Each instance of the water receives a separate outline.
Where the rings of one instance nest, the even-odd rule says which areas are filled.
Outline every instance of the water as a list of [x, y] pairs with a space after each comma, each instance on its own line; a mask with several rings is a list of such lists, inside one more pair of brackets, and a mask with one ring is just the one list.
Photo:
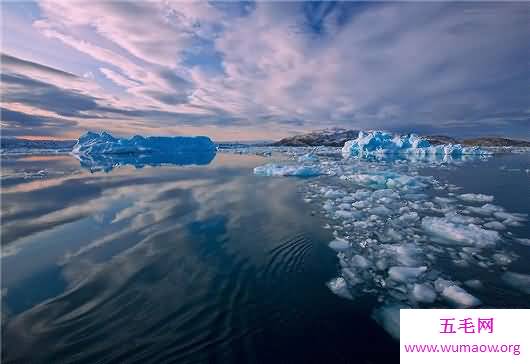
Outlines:
[[[80, 161], [68, 155], [4, 156], [2, 162], [2, 359], [7, 363], [335, 363], [389, 363], [398, 361], [398, 327], [393, 323], [400, 307], [458, 307], [466, 302], [451, 301], [443, 288], [448, 280], [473, 296], [481, 307], [529, 308], [528, 268], [530, 227], [529, 154], [502, 154], [483, 159], [433, 161], [389, 159], [343, 160], [334, 149], [322, 149], [314, 156], [296, 161], [307, 150], [277, 148], [274, 152], [259, 147], [255, 152], [263, 155], [220, 153], [202, 158], [143, 159], [139, 162], [124, 157]], [[309, 178], [255, 176], [252, 169], [273, 159], [279, 165], [307, 165], [325, 175]], [[418, 285], [433, 294], [413, 294]], [[409, 267], [426, 271], [411, 278]], [[231, 153], [248, 153], [244, 148]]]
[[339, 271], [337, 255], [327, 245], [333, 238], [331, 231], [323, 228], [328, 221], [318, 208], [303, 201], [303, 188], [310, 180], [259, 177], [252, 174], [252, 168], [267, 161], [262, 156], [218, 154], [210, 164], [197, 166], [169, 165], [136, 169], [130, 165], [118, 168], [103, 167], [110, 173], [82, 168], [77, 160], [69, 156], [28, 156], [4, 157], [2, 163], [2, 348], [4, 363], [396, 363], [399, 344], [370, 317], [376, 304], [376, 296], [366, 295], [352, 301], [334, 295], [325, 284]]

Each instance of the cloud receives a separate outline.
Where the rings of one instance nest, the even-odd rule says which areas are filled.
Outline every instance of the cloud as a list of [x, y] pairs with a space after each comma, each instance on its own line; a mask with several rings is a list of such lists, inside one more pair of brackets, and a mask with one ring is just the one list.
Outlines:
[[35, 107], [54, 112], [62, 116], [74, 116], [81, 117], [84, 111], [96, 109], [99, 106], [94, 98], [74, 91], [64, 89], [44, 82], [18, 75], [3, 74], [2, 77], [3, 87], [5, 90], [4, 101], [15, 103], [27, 103]]
[[[205, 112], [190, 113], [186, 110], [180, 111], [169, 108], [159, 108], [140, 102], [126, 102], [105, 93], [89, 78], [81, 77], [55, 69], [7, 55], [2, 55], [3, 65], [1, 76], [2, 82], [2, 131], [4, 136], [26, 136], [30, 135], [51, 136], [71, 135], [73, 130], [78, 134], [87, 129], [100, 129], [115, 130], [122, 135], [124, 124], [131, 128], [129, 133], [133, 134], [141, 130], [148, 133], [164, 133], [165, 127], [190, 126], [197, 126], [220, 123], [228, 125], [241, 121], [237, 118], [221, 111], [215, 114]], [[102, 67], [101, 71], [115, 82], [120, 82], [132, 88], [139, 87], [137, 83], [114, 71]], [[185, 98], [176, 93], [170, 94], [147, 89], [143, 93], [153, 93], [152, 97], [159, 98], [165, 102], [184, 102]], [[160, 71], [158, 76], [167, 84], [186, 87], [187, 82], [169, 73]], [[173, 130], [165, 133], [177, 133]]]
[[[529, 77], [527, 40], [530, 35], [527, 20], [528, 5], [524, 3], [283, 3], [222, 3], [157, 1], [147, 2], [94, 2], [88, 7], [75, 2], [45, 0], [39, 2], [40, 13], [32, 26], [43, 35], [90, 57], [97, 65], [94, 79], [69, 89], [93, 97], [98, 105], [106, 104], [106, 110], [99, 109], [96, 116], [127, 119], [139, 115], [147, 119], [130, 121], [129, 126], [154, 130], [158, 128], [201, 127], [209, 134], [224, 126], [262, 130], [263, 135], [271, 135], [270, 131], [287, 134], [306, 129], [334, 126], [361, 128], [377, 127], [393, 130], [445, 126], [446, 133], [453, 134], [474, 127], [476, 133], [494, 132], [513, 133], [523, 121], [528, 121], [527, 85]], [[94, 83], [102, 89], [88, 89]]]
[[38, 129], [41, 136], [60, 136], [64, 134], [64, 129], [67, 127], [75, 127], [77, 123], [70, 120], [60, 118], [41, 116], [37, 116], [11, 110], [4, 108], [0, 108], [0, 111], [2, 123], [2, 136], [24, 136], [31, 135], [31, 130]]

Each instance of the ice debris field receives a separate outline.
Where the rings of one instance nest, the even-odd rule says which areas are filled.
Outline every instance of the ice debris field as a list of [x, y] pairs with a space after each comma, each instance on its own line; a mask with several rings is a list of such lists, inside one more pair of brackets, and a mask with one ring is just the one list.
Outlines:
[[[428, 166], [445, 168], [464, 163], [470, 158], [489, 158], [491, 153], [477, 148], [465, 148], [459, 145], [445, 145], [431, 146], [429, 142], [414, 135], [396, 135], [377, 131], [358, 134], [359, 138], [346, 142], [341, 151], [331, 148], [271, 148], [267, 155], [284, 155], [283, 162], [269, 163], [255, 168], [254, 173], [259, 176], [302, 176], [301, 190], [306, 202], [321, 210], [329, 222], [324, 228], [331, 229], [335, 238], [328, 245], [336, 252], [340, 268], [337, 277], [327, 283], [330, 290], [341, 297], [354, 300], [361, 295], [375, 295], [379, 304], [372, 316], [394, 337], [399, 338], [399, 309], [409, 307], [455, 307], [462, 308], [483, 306], [480, 296], [484, 287], [479, 277], [494, 274], [510, 289], [519, 294], [530, 294], [530, 275], [508, 271], [508, 265], [519, 257], [506, 241], [511, 228], [525, 224], [528, 218], [525, 214], [509, 212], [495, 203], [494, 196], [475, 193], [459, 193], [459, 186], [440, 183], [433, 176], [420, 175], [419, 169]], [[529, 245], [528, 239], [524, 237], [510, 239], [517, 244]], [[262, 148], [257, 154], [266, 152]]]

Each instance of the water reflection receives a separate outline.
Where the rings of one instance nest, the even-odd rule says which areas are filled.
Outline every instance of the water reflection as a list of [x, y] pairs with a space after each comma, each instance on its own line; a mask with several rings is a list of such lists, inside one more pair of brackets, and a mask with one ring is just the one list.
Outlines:
[[[320, 230], [321, 223], [299, 198], [294, 180], [256, 178], [251, 173], [252, 167], [263, 162], [261, 157], [220, 155], [207, 166], [170, 167], [139, 169], [124, 167], [104, 173], [79, 172], [66, 174], [49, 173], [53, 178], [29, 182], [21, 181], [2, 190], [3, 242], [2, 274], [3, 318], [2, 342], [4, 362], [69, 362], [84, 363], [103, 362], [273, 362], [282, 359], [295, 363], [305, 356], [340, 362], [339, 354], [351, 358], [356, 349], [348, 343], [363, 340], [344, 333], [355, 324], [360, 325], [388, 351], [398, 352], [395, 344], [371, 320], [361, 306], [352, 317], [352, 305], [333, 296], [324, 284], [335, 272], [336, 259], [327, 246], [329, 232]], [[376, 362], [383, 362], [384, 350], [374, 353], [365, 354]], [[62, 165], [50, 163], [46, 167], [51, 172], [62, 169]], [[307, 351], [307, 342], [320, 343]]]
[[116, 167], [121, 166], [130, 165], [136, 168], [142, 168], [146, 166], [152, 166], [173, 165], [177, 166], [194, 165], [207, 165], [215, 158], [216, 150], [208, 150], [210, 151], [196, 152], [155, 153], [141, 154], [91, 154], [87, 155], [83, 154], [76, 156], [79, 160], [82, 167], [93, 172], [98, 171], [102, 171], [109, 172]]
[[372, 162], [395, 162], [393, 161], [411, 163], [419, 165], [463, 164], [461, 163], [476, 161], [487, 161], [493, 156], [489, 154], [462, 154], [458, 155], [440, 154], [425, 154], [403, 153], [392, 153], [390, 154], [373, 154], [351, 157], [352, 158], [364, 160]]

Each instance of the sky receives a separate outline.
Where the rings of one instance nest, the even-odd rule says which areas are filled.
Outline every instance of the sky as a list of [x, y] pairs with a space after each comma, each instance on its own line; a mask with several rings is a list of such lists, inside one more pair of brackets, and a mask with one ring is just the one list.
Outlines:
[[90, 5], [72, 0], [2, 1], [1, 116], [1, 135], [41, 139], [74, 139], [87, 130], [107, 131], [117, 135], [207, 135], [217, 140], [256, 140], [275, 139], [312, 130], [336, 127], [464, 136], [502, 136], [530, 139], [530, 25], [530, 3], [364, 2], [257, 2], [91, 1]]

